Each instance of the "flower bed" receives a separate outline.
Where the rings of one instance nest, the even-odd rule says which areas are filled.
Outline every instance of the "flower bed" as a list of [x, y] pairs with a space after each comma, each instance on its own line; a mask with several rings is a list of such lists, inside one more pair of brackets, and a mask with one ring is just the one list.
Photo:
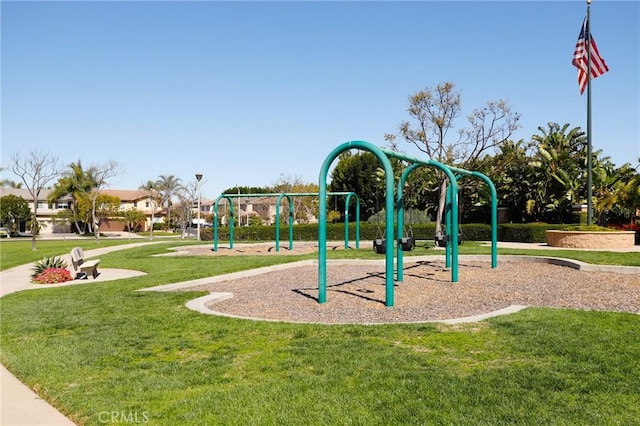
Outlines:
[[63, 268], [48, 268], [41, 273], [37, 275], [32, 277], [32, 282], [38, 284], [55, 284], [69, 281], [73, 280], [71, 273], [67, 269]]

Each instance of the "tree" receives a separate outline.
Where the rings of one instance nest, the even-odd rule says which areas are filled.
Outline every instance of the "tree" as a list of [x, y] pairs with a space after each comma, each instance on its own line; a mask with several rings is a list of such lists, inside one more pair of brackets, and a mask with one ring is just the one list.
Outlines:
[[532, 141], [537, 145], [537, 149], [530, 164], [533, 168], [531, 179], [533, 184], [531, 197], [528, 201], [528, 212], [533, 215], [535, 220], [544, 220], [552, 222], [563, 222], [570, 219], [572, 205], [585, 199], [586, 165], [586, 135], [578, 126], [570, 129], [568, 123], [561, 127], [558, 123], [549, 122], [548, 129], [537, 127], [541, 134], [532, 136]]
[[[630, 163], [626, 163], [617, 169], [608, 156], [601, 159], [596, 156], [593, 162], [593, 179], [594, 189], [593, 194], [595, 199], [594, 208], [597, 218], [598, 225], [606, 225], [608, 221], [606, 217], [616, 213], [618, 217], [626, 217], [630, 218], [632, 223], [635, 216], [635, 212], [640, 205], [637, 198], [638, 182], [638, 175], [636, 171]], [[614, 216], [613, 221], [618, 222]]]
[[627, 183], [623, 189], [622, 188], [623, 193], [621, 197], [623, 202], [628, 207], [631, 212], [630, 218], [630, 222], [633, 223], [634, 219], [638, 216], [638, 212], [640, 212], [640, 156], [637, 160], [638, 164], [635, 168], [636, 173], [632, 179]]
[[[299, 176], [287, 176], [281, 174], [278, 181], [273, 186], [273, 192], [278, 193], [317, 193], [319, 189], [317, 184], [311, 183], [304, 184]], [[309, 223], [310, 219], [318, 216], [318, 200], [314, 197], [299, 197], [292, 197], [293, 206], [294, 218], [297, 223]]]
[[144, 222], [146, 218], [144, 213], [133, 207], [122, 212], [121, 211], [122, 221], [126, 224], [129, 237], [130, 239], [131, 231], [136, 229], [140, 224]]
[[101, 196], [101, 190], [108, 184], [108, 180], [120, 174], [121, 172], [120, 166], [115, 160], [110, 160], [103, 164], [90, 167], [89, 172], [90, 179], [95, 183], [94, 187], [86, 194], [90, 199], [92, 206], [92, 219], [94, 227], [95, 244], [99, 244], [99, 230], [102, 219], [98, 216], [98, 212], [104, 212], [109, 202], [104, 202], [100, 209], [98, 209], [98, 201]]
[[121, 217], [121, 201], [119, 197], [100, 193], [94, 196], [97, 192], [92, 192], [90, 196], [81, 197], [79, 201], [79, 208], [80, 212], [85, 214], [93, 224], [93, 233], [98, 234], [102, 223], [111, 219]]
[[259, 226], [263, 225], [263, 221], [259, 214], [255, 213], [256, 212], [251, 212], [249, 215], [249, 226]]
[[78, 206], [80, 199], [91, 191], [96, 185], [88, 171], [84, 169], [80, 160], [75, 163], [68, 164], [69, 169], [62, 176], [54, 186], [53, 190], [50, 192], [48, 202], [52, 203], [61, 198], [68, 195], [73, 199], [70, 205], [71, 215], [71, 219], [75, 224], [76, 231], [83, 234], [87, 233], [91, 222], [91, 218], [87, 216], [84, 217], [80, 214]]
[[338, 211], [334, 210], [330, 210], [327, 214], [327, 221], [331, 223], [335, 223], [341, 218], [342, 214]]
[[178, 214], [176, 222], [180, 226], [182, 238], [184, 238], [187, 225], [193, 222], [193, 210], [194, 201], [197, 201], [197, 183], [193, 182], [186, 186], [179, 186], [172, 194], [177, 197], [179, 201], [177, 210]]
[[[527, 203], [534, 185], [532, 178], [534, 170], [530, 163], [531, 159], [529, 152], [531, 145], [521, 141], [507, 141], [499, 147], [499, 152], [493, 156], [487, 156], [480, 162], [478, 171], [491, 176], [492, 181], [496, 188], [499, 206], [508, 208], [513, 222], [524, 222], [527, 217]], [[478, 202], [485, 204], [491, 202], [488, 197]]]
[[149, 239], [152, 240], [153, 238], [153, 231], [155, 219], [155, 213], [157, 208], [162, 202], [162, 196], [159, 191], [157, 187], [157, 182], [150, 181], [149, 179], [146, 183], [141, 185], [139, 189], [144, 191], [148, 197], [151, 205], [151, 219]]
[[[23, 187], [21, 182], [16, 182], [12, 180], [4, 178], [0, 180], [0, 187], [5, 188], [19, 188]], [[0, 172], [4, 171], [6, 169], [1, 167], [0, 168]]]
[[69, 169], [53, 190], [56, 196], [69, 194], [74, 198], [77, 207], [84, 198], [89, 202], [90, 206], [90, 226], [94, 234], [96, 244], [99, 244], [99, 230], [100, 224], [103, 219], [97, 214], [103, 210], [98, 210], [98, 200], [101, 195], [102, 189], [107, 186], [108, 180], [120, 174], [121, 170], [119, 163], [113, 160], [109, 160], [102, 164], [93, 165], [84, 170], [79, 159], [78, 162], [69, 164]]
[[[629, 224], [633, 225], [638, 217], [638, 212], [640, 212], [640, 173], [638, 173], [638, 165], [635, 169], [635, 175], [630, 180], [620, 187], [619, 191], [620, 207], [627, 210], [629, 219]], [[637, 162], [640, 163], [640, 157]]]
[[45, 188], [47, 184], [58, 177], [61, 173], [58, 167], [58, 158], [45, 152], [36, 150], [32, 150], [27, 157], [21, 157], [19, 153], [15, 153], [12, 158], [12, 169], [13, 173], [20, 177], [32, 197], [33, 203], [33, 208], [31, 224], [32, 245], [32, 250], [37, 250], [36, 245], [36, 238], [38, 231], [38, 224], [37, 217], [38, 203], [41, 191]]
[[[468, 126], [459, 130], [457, 140], [450, 141], [447, 134], [454, 128], [461, 109], [461, 96], [453, 83], [443, 82], [432, 88], [428, 87], [410, 96], [407, 110], [412, 121], [402, 121], [397, 134], [385, 134], [385, 138], [393, 150], [400, 151], [395, 139], [399, 136], [425, 154], [432, 160], [470, 170], [475, 170], [479, 160], [483, 155], [507, 141], [518, 127], [519, 115], [511, 110], [510, 106], [503, 100], [488, 102], [483, 108], [474, 110], [467, 118]], [[438, 211], [436, 217], [436, 229], [440, 228], [445, 205], [447, 181], [441, 171], [437, 171], [436, 175], [440, 181]], [[465, 180], [463, 185], [472, 180]]]
[[31, 211], [27, 202], [24, 198], [11, 194], [10, 194], [0, 198], [0, 222], [8, 227], [10, 232], [16, 232], [18, 229], [18, 224], [23, 220], [28, 220], [31, 216]]
[[158, 191], [161, 197], [163, 205], [166, 205], [167, 217], [167, 226], [171, 228], [171, 212], [173, 205], [173, 199], [182, 188], [183, 190], [182, 180], [172, 175], [164, 176], [166, 175], [160, 175], [155, 185], [156, 190]]
[[71, 225], [75, 221], [74, 212], [69, 209], [62, 209], [53, 216], [51, 220], [53, 226], [61, 225], [62, 229], [63, 240], [66, 240], [66, 234], [67, 226]]
[[[345, 151], [339, 155], [338, 162], [331, 173], [331, 181], [329, 186], [330, 192], [354, 192], [359, 196], [361, 208], [361, 220], [366, 220], [378, 212], [383, 204], [385, 187], [377, 182], [377, 175], [380, 165], [375, 155], [369, 152], [359, 152]], [[344, 206], [346, 200], [341, 198], [336, 200], [336, 204], [334, 210], [341, 211], [345, 211]]]

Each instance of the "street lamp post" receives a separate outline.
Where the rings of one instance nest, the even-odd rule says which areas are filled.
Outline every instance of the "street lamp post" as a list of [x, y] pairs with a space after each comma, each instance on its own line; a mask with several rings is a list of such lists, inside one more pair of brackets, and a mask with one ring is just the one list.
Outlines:
[[196, 187], [197, 185], [197, 198], [198, 196], [197, 205], [197, 239], [199, 242], [200, 238], [200, 219], [201, 201], [200, 182], [204, 174], [198, 173], [195, 176], [197, 180]]

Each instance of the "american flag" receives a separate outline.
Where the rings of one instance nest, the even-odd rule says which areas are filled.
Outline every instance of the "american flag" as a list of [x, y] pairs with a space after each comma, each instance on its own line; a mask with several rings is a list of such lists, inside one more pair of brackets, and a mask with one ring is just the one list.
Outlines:
[[585, 17], [575, 49], [572, 63], [578, 70], [578, 81], [581, 95], [583, 93], [588, 81], [587, 75], [588, 73], [588, 58], [587, 45], [590, 46], [591, 54], [591, 78], [593, 79], [609, 71], [609, 69], [605, 61], [600, 55], [596, 43], [587, 28], [588, 24], [587, 16]]

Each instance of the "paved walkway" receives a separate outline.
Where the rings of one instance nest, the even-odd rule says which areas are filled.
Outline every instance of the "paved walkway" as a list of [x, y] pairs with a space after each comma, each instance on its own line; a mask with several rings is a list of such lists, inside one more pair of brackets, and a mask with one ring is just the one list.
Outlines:
[[[0, 426], [29, 426], [33, 425], [64, 426], [74, 425], [74, 423], [45, 401], [11, 374], [4, 366], [0, 365]], [[0, 272], [0, 297], [14, 292], [39, 288], [43, 286], [29, 283], [29, 278], [31, 271], [31, 263]], [[96, 279], [79, 280], [55, 286], [72, 285], [78, 285], [127, 278], [145, 274], [138, 271], [119, 269], [107, 269], [99, 268], [100, 273]], [[147, 241], [84, 251], [87, 258], [94, 258], [110, 252], [150, 244], [159, 243], [164, 241], [151, 242]], [[498, 248], [518, 248], [546, 250], [551, 248], [543, 244], [512, 243], [498, 242]], [[640, 252], [640, 245], [628, 249], [612, 250], [607, 251], [634, 252]], [[45, 287], [51, 288], [52, 284]]]

